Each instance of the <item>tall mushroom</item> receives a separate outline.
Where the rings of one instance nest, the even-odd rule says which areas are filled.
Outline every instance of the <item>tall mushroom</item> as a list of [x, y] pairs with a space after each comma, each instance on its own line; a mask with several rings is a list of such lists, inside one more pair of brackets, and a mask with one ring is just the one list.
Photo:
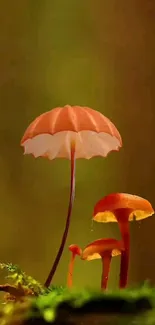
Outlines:
[[71, 257], [69, 265], [67, 280], [67, 285], [68, 287], [72, 287], [73, 279], [73, 272], [75, 259], [76, 255], [81, 256], [82, 252], [81, 248], [77, 245], [73, 244], [69, 246], [69, 250], [71, 253]]
[[35, 158], [40, 156], [45, 157], [51, 160], [55, 158], [66, 158], [71, 160], [71, 172], [70, 195], [68, 210], [65, 227], [60, 246], [53, 265], [45, 283], [46, 288], [49, 286], [56, 270], [64, 248], [66, 241], [70, 224], [71, 215], [75, 192], [75, 160], [81, 158], [89, 159], [95, 156], [100, 156], [105, 157], [112, 151], [118, 151], [122, 144], [121, 136], [112, 122], [106, 117], [99, 112], [87, 107], [65, 105], [64, 107], [58, 107], [37, 117], [28, 127], [21, 141], [21, 144], [24, 148], [24, 154], [32, 154]]
[[129, 221], [136, 220], [141, 220], [146, 218], [154, 214], [154, 211], [149, 201], [145, 199], [138, 196], [124, 193], [114, 193], [108, 195], [104, 197], [99, 201], [97, 203], [94, 208], [93, 219], [98, 222], [118, 222], [118, 223], [124, 244], [125, 251], [121, 255], [120, 279], [120, 287], [123, 288], [127, 285], [128, 273], [129, 262], [130, 246], [130, 240]]
[[86, 247], [83, 251], [81, 257], [81, 259], [89, 261], [92, 260], [98, 259], [102, 259], [102, 270], [101, 285], [101, 289], [106, 289], [107, 287], [108, 280], [109, 274], [110, 269], [111, 259], [114, 256], [120, 255], [124, 248], [123, 246], [123, 242], [115, 239], [107, 238], [109, 239], [100, 239], [96, 240], [88, 245]]

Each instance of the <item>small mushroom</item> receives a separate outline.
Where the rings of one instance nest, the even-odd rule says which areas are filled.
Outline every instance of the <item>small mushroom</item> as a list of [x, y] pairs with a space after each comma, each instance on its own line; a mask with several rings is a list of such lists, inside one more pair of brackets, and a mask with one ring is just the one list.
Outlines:
[[145, 199], [138, 196], [124, 193], [113, 193], [115, 194], [110, 194], [104, 197], [99, 201], [97, 203], [94, 208], [93, 219], [98, 222], [118, 222], [125, 249], [123, 253], [122, 251], [121, 257], [120, 278], [120, 287], [122, 288], [126, 287], [127, 283], [129, 262], [130, 246], [130, 240], [129, 221], [138, 220], [144, 219], [154, 214], [154, 211], [149, 201]]
[[98, 259], [102, 259], [102, 270], [101, 285], [101, 289], [106, 289], [107, 287], [108, 280], [110, 267], [111, 262], [111, 258], [114, 256], [120, 255], [123, 249], [123, 242], [115, 239], [100, 239], [96, 240], [88, 245], [86, 247], [83, 251], [81, 257], [81, 259], [89, 261], [92, 260]]
[[71, 257], [69, 265], [67, 280], [67, 285], [68, 287], [72, 287], [73, 279], [73, 271], [74, 267], [75, 257], [77, 255], [81, 256], [82, 252], [81, 248], [77, 245], [73, 244], [69, 246], [69, 250], [70, 250], [72, 254], [71, 253]]

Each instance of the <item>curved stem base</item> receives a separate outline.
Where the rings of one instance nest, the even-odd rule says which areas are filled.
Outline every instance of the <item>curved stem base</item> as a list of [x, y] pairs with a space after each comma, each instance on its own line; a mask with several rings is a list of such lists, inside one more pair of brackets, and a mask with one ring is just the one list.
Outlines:
[[67, 237], [69, 229], [71, 216], [72, 210], [75, 194], [75, 143], [72, 143], [71, 148], [71, 174], [70, 193], [70, 198], [69, 202], [68, 211], [65, 228], [62, 239], [61, 244], [55, 259], [54, 263], [50, 272], [44, 285], [45, 287], [49, 287], [50, 285], [56, 270], [63, 252]]

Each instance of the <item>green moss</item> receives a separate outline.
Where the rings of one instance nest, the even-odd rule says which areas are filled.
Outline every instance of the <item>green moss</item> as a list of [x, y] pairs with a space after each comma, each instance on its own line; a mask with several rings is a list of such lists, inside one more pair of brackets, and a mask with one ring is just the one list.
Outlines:
[[11, 263], [0, 263], [0, 269], [5, 271], [6, 273], [7, 271], [7, 276], [6, 278], [12, 281], [15, 286], [17, 286], [21, 285], [23, 288], [32, 290], [32, 291], [35, 295], [39, 295], [45, 292], [43, 291], [45, 290], [41, 284], [33, 278], [25, 273], [18, 265], [15, 265]]
[[[155, 288], [153, 288], [146, 282], [141, 286], [124, 290], [108, 291], [101, 292], [100, 290], [96, 291], [90, 289], [76, 290], [75, 289], [71, 290], [61, 286], [52, 286], [48, 289], [44, 288], [41, 284], [30, 276], [26, 275], [18, 266], [10, 264], [5, 264], [1, 263], [0, 268], [6, 270], [8, 275], [7, 276], [13, 283], [13, 287], [9, 287], [4, 285], [0, 286], [3, 291], [9, 292], [9, 298], [14, 298], [14, 302], [11, 302], [11, 299], [7, 300], [1, 305], [0, 312], [0, 325], [39, 325], [56, 324], [63, 325], [67, 324], [72, 325], [107, 325], [134, 325], [138, 324], [143, 325], [155, 325]], [[15, 295], [12, 296], [12, 288]], [[18, 290], [16, 293], [14, 287]]]
[[79, 291], [77, 290], [67, 290], [66, 288], [58, 287], [50, 288], [49, 292], [35, 298], [30, 298], [21, 303], [11, 303], [1, 306], [1, 320], [0, 324], [5, 325], [18, 325], [22, 324], [26, 325], [55, 324], [103, 324], [113, 324], [111, 325], [120, 324], [126, 325], [133, 324], [148, 325], [155, 324], [155, 289], [148, 286], [144, 286], [140, 288], [134, 288], [123, 290], [102, 292], [98, 291], [94, 291], [87, 289]]

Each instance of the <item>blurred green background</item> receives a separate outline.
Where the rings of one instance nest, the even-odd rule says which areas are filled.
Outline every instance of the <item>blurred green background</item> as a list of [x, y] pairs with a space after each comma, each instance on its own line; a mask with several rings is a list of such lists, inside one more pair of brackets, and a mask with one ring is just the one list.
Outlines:
[[[113, 191], [133, 193], [147, 198], [155, 206], [154, 186], [155, 180], [155, 60], [155, 2], [145, 0], [84, 0], [0, 0], [0, 167], [0, 227], [1, 231], [0, 250], [0, 261], [17, 263], [27, 272], [41, 281], [45, 280], [55, 258], [63, 230], [69, 200], [70, 169], [69, 161], [58, 159], [51, 162], [45, 159], [35, 159], [30, 156], [23, 156], [20, 140], [29, 123], [38, 115], [52, 108], [66, 104], [88, 106], [100, 111], [112, 120], [119, 130], [123, 139], [123, 147], [119, 153], [111, 153], [107, 159], [98, 158], [77, 161], [76, 182], [76, 195], [70, 231], [65, 251], [54, 279], [54, 283], [65, 285], [70, 254], [67, 248], [70, 243], [77, 243], [83, 247], [91, 241], [103, 236], [107, 237], [120, 236], [116, 224], [92, 224], [91, 220], [94, 203], [103, 196]], [[140, 223], [131, 223], [131, 251], [130, 284], [149, 278], [155, 282], [155, 217], [151, 217]], [[100, 287], [101, 261], [83, 262], [77, 259], [74, 277], [74, 284], [80, 287], [84, 286]], [[117, 286], [119, 271], [119, 258], [113, 258], [109, 284], [111, 288]]]

